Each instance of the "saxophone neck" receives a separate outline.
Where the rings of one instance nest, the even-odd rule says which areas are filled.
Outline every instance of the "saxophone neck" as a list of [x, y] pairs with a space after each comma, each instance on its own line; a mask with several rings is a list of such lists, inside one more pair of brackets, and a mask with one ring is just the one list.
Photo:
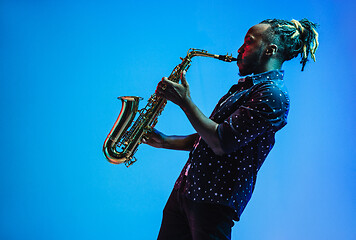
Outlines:
[[223, 55], [211, 54], [206, 51], [206, 50], [190, 48], [188, 51], [187, 56], [187, 58], [191, 59], [192, 57], [197, 56], [209, 57], [217, 59], [223, 61], [228, 62], [237, 61], [237, 58], [232, 57], [232, 53], [231, 55], [225, 54], [227, 55]]

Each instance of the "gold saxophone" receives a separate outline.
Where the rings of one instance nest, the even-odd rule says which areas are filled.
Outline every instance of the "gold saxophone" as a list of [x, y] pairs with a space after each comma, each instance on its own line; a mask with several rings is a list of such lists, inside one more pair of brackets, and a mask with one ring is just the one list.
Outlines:
[[[125, 164], [127, 168], [137, 160], [134, 155], [146, 134], [156, 125], [158, 116], [161, 114], [167, 102], [166, 98], [159, 97], [154, 94], [149, 98], [147, 105], [143, 109], [138, 110], [139, 101], [143, 98], [135, 96], [126, 96], [118, 97], [122, 102], [122, 106], [121, 111], [115, 123], [105, 141], [103, 147], [104, 154], [108, 161], [114, 164], [126, 163]], [[168, 79], [174, 82], [178, 83], [182, 72], [190, 67], [191, 59], [196, 56], [210, 57], [213, 58], [228, 62], [236, 61], [237, 59], [228, 55], [219, 55], [211, 54], [204, 50], [190, 48], [185, 59], [181, 58], [182, 62], [174, 68]], [[138, 111], [139, 115], [138, 118], [134, 121], [135, 116]], [[132, 124], [132, 128], [128, 129]]]

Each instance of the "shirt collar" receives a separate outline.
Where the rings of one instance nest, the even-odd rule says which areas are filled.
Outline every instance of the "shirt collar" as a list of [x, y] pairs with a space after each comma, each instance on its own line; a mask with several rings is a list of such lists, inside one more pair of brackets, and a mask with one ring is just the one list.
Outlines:
[[284, 70], [273, 70], [258, 74], [253, 74], [239, 79], [238, 82], [248, 82], [252, 81], [252, 82], [254, 85], [262, 81], [271, 80], [283, 80], [284, 74]]

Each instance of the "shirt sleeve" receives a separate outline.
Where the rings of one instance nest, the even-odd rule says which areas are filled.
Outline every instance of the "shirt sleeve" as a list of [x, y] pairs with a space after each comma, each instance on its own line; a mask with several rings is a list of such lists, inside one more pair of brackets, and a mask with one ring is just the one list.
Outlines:
[[287, 99], [283, 92], [276, 86], [271, 84], [265, 84], [252, 91], [250, 97], [241, 106], [219, 125], [217, 130], [220, 142], [225, 153], [231, 153], [244, 146], [259, 136], [267, 131], [276, 131], [282, 128], [286, 123], [286, 116], [288, 112], [288, 108]]

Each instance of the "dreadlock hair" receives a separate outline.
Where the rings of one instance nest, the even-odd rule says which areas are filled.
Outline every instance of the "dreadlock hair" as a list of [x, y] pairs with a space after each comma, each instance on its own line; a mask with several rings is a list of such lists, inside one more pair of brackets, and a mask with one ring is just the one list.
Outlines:
[[307, 61], [309, 53], [310, 53], [312, 59], [316, 62], [315, 55], [316, 50], [319, 44], [318, 39], [318, 34], [316, 30], [317, 24], [313, 23], [306, 19], [303, 19], [299, 21], [295, 20], [288, 21], [279, 19], [268, 19], [261, 22], [261, 23], [268, 24], [272, 27], [266, 31], [266, 40], [270, 43], [275, 43], [279, 49], [279, 53], [284, 61], [290, 60], [298, 56], [298, 54], [301, 54], [301, 58], [302, 70], [303, 71]]

